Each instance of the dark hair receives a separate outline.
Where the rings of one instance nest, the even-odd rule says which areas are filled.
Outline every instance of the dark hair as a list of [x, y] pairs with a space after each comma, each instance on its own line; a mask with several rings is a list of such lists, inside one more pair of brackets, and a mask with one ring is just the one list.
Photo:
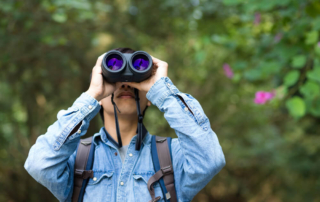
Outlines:
[[[117, 49], [113, 49], [111, 50], [116, 50], [121, 52], [124, 53], [133, 53], [136, 51], [130, 48], [115, 48]], [[101, 105], [101, 108], [99, 112], [100, 114], [100, 116], [104, 124], [104, 119], [103, 108]], [[147, 110], [148, 106], [146, 106], [146, 107], [142, 114], [144, 118], [145, 112]]]

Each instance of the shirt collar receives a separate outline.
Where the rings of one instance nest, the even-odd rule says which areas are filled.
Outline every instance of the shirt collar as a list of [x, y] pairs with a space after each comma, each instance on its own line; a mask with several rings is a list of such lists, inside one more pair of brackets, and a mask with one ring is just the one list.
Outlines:
[[[106, 144], [108, 144], [108, 142], [113, 145], [117, 148], [119, 148], [118, 144], [111, 136], [107, 131], [105, 128], [106, 127], [101, 127], [99, 133], [97, 133], [93, 136], [93, 140], [96, 146], [99, 138], [98, 137]], [[144, 145], [148, 144], [151, 140], [151, 136], [145, 127], [143, 123], [142, 125], [142, 142]], [[133, 136], [130, 143], [135, 143], [137, 138], [137, 135]], [[136, 133], [138, 132], [138, 129], [137, 128]]]

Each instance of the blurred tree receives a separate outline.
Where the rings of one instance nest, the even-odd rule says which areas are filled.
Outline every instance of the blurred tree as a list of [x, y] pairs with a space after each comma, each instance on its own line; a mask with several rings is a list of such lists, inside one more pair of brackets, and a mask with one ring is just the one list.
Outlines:
[[[320, 45], [319, 41], [320, 19], [320, 2], [316, 0], [259, 0], [207, 0], [173, 1], [169, 0], [141, 1], [53, 0], [1, 0], [0, 5], [0, 184], [0, 201], [56, 201], [50, 192], [30, 177], [23, 167], [28, 152], [38, 136], [46, 132], [46, 128], [53, 123], [59, 110], [70, 107], [76, 98], [88, 88], [90, 74], [97, 57], [108, 50], [119, 47], [131, 47], [137, 50], [143, 50], [160, 59], [169, 62], [169, 76], [180, 91], [191, 94], [200, 102], [211, 122], [211, 126], [218, 136], [226, 157], [227, 166], [195, 197], [194, 201], [248, 201], [252, 202], [269, 201], [320, 201], [318, 192], [320, 189], [319, 152], [320, 82]], [[176, 136], [164, 118], [159, 119], [163, 114], [155, 107], [151, 107], [146, 114], [145, 124], [151, 134]], [[94, 134], [103, 125], [97, 116], [91, 123], [88, 135]], [[255, 92], [259, 92], [260, 106], [254, 103]]]

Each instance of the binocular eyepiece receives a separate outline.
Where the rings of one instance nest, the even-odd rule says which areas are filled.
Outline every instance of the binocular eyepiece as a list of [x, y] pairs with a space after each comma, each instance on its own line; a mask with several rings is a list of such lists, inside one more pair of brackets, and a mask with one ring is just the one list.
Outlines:
[[103, 58], [102, 63], [102, 74], [106, 81], [110, 83], [121, 82], [140, 82], [150, 77], [152, 72], [152, 66], [153, 64], [151, 56], [147, 53], [143, 51], [137, 51], [133, 53], [121, 53], [120, 51], [112, 50], [107, 52]]

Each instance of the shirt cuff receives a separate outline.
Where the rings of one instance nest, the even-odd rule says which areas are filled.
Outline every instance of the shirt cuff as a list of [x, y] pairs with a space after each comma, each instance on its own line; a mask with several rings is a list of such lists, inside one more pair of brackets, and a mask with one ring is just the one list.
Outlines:
[[146, 95], [147, 99], [153, 104], [157, 106], [160, 109], [164, 101], [167, 97], [171, 95], [175, 95], [180, 92], [168, 77], [161, 77], [160, 79], [155, 82]]
[[101, 107], [98, 101], [93, 97], [86, 92], [83, 92], [80, 97], [73, 103], [75, 104], [79, 103], [82, 105], [80, 109], [81, 112], [84, 117], [88, 116], [88, 119], [89, 121], [95, 117], [95, 116], [99, 111]]
[[71, 113], [75, 113], [71, 120], [68, 120], [69, 122], [63, 130], [57, 137], [55, 142], [54, 147], [55, 150], [59, 150], [61, 147], [66, 141], [68, 136], [70, 140], [80, 136], [84, 135], [83, 131], [79, 133], [77, 132], [74, 134], [69, 137], [71, 132], [79, 123], [85, 119], [86, 119], [85, 123], [89, 123], [95, 116], [99, 111], [101, 107], [98, 101], [87, 93], [83, 92], [75, 101], [71, 107], [67, 110], [61, 110], [58, 114], [58, 119], [65, 115], [67, 115]]

